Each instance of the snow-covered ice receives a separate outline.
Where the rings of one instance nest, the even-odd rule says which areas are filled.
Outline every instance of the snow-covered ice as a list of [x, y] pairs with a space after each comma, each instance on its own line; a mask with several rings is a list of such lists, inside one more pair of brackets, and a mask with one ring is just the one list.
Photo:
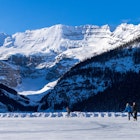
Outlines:
[[139, 119], [138, 117], [138, 121], [133, 121], [133, 118], [129, 122], [126, 113], [106, 113], [86, 112], [88, 113], [80, 112], [73, 112], [71, 113], [71, 117], [66, 117], [66, 112], [57, 112], [55, 113], [0, 113], [0, 140], [55, 140], [92, 140], [90, 139], [99, 140], [139, 140], [140, 136], [140, 126]]

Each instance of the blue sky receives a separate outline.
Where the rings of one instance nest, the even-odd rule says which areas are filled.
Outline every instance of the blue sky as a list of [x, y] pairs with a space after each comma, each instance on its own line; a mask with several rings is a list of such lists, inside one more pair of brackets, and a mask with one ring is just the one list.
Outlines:
[[89, 24], [102, 26], [101, 25], [109, 24], [112, 28], [120, 24], [125, 22], [128, 23], [139, 24], [140, 22], [140, 0], [85, 0], [0, 0], [0, 32], [3, 32], [9, 34], [13, 34], [17, 32], [23, 32], [26, 30], [30, 29], [30, 30], [42, 28], [51, 26], [57, 24], [61, 24], [75, 26]]

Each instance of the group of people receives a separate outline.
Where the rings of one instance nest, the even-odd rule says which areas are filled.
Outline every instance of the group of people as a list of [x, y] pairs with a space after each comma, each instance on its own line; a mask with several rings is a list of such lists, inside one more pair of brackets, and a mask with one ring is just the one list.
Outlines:
[[[132, 106], [128, 103], [127, 103], [124, 111], [122, 112], [128, 112], [128, 120], [130, 120], [131, 115], [134, 119], [134, 121], [137, 121], [137, 109], [138, 111], [137, 106], [135, 102], [133, 102]], [[66, 106], [67, 115], [69, 118], [70, 114], [71, 110], [70, 110], [69, 106]]]
[[130, 116], [132, 116], [134, 119], [134, 121], [137, 121], [137, 106], [135, 102], [133, 102], [132, 106], [128, 103], [127, 103], [124, 111], [122, 112], [128, 112], [128, 120], [130, 120]]

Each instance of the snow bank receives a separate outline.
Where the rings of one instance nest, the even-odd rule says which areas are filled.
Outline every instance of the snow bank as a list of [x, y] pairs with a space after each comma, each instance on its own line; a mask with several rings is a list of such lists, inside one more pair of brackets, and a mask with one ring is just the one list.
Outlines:
[[[42, 117], [51, 118], [65, 117], [63, 118], [68, 117], [66, 112], [35, 112], [33, 113], [0, 113], [0, 118], [18, 118], [16, 117], [25, 118], [25, 117], [28, 118]], [[106, 117], [127, 117], [127, 113], [115, 112], [71, 112], [70, 117], [78, 117], [82, 118], [82, 117], [86, 118], [95, 117], [103, 117], [101, 118]], [[140, 116], [140, 113], [138, 113], [138, 116]]]

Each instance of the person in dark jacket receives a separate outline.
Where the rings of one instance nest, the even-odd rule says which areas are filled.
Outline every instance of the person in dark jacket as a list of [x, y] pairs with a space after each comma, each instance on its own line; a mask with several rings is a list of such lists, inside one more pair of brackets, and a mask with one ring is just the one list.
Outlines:
[[137, 121], [137, 106], [135, 102], [133, 102], [132, 109], [133, 109], [133, 113], [134, 121]]
[[67, 114], [68, 118], [70, 115], [70, 111], [71, 113], [69, 106], [66, 107]]
[[133, 116], [132, 110], [133, 112], [132, 108], [129, 103], [127, 103], [124, 111], [122, 112], [128, 112], [128, 120], [130, 120], [130, 116]]

